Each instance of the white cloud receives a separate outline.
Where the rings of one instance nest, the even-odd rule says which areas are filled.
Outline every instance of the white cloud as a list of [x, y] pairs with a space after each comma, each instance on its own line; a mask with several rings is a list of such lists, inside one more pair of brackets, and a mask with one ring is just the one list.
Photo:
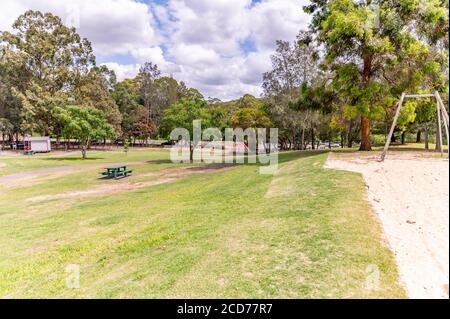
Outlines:
[[40, 0], [2, 0], [0, 14], [0, 30], [10, 30], [13, 23], [18, 16], [28, 10], [39, 10], [45, 12], [50, 12], [60, 16], [66, 24], [76, 26], [81, 36], [88, 38], [92, 43], [95, 50], [104, 55], [119, 53], [126, 53], [131, 50], [144, 46], [149, 46], [158, 44], [158, 40], [157, 33], [153, 26], [153, 16], [146, 4], [130, 0], [98, 0], [94, 1], [88, 0], [66, 1]]
[[181, 43], [172, 47], [170, 52], [173, 57], [175, 62], [182, 65], [195, 66], [200, 68], [206, 65], [212, 65], [221, 63], [221, 58], [219, 53], [210, 48], [195, 44], [189, 44]]
[[306, 29], [309, 21], [306, 14], [303, 12], [302, 8], [307, 1], [273, 0], [260, 2], [252, 8], [250, 13], [252, 17], [252, 22], [250, 26], [251, 32], [251, 36], [254, 41], [256, 46], [259, 50], [264, 49], [273, 48], [276, 40], [294, 40], [300, 29]]
[[[293, 40], [300, 29], [305, 29], [309, 18], [302, 12], [302, 6], [308, 1], [290, 0], [267, 0], [253, 4], [250, 0], [170, 0], [167, 6], [154, 6], [154, 11], [158, 13], [163, 32], [168, 37], [164, 40], [168, 51], [167, 57], [182, 67], [182, 71], [175, 76], [184, 80], [188, 85], [196, 87], [209, 96], [216, 96], [223, 99], [236, 98], [246, 93], [261, 95], [262, 74], [270, 69], [270, 56], [273, 52], [276, 40]], [[245, 52], [240, 44], [246, 41], [253, 44], [256, 52]]]
[[168, 15], [172, 18], [169, 23], [168, 27], [174, 31], [169, 40], [172, 43], [185, 43], [201, 45], [206, 48], [213, 49], [223, 55], [233, 55], [239, 53], [239, 41], [245, 39], [249, 34], [249, 19], [248, 12], [251, 2], [250, 0], [236, 0], [232, 1], [224, 0], [170, 0], [166, 9]]
[[[79, 33], [92, 42], [96, 55], [110, 58], [109, 62], [103, 63], [116, 71], [119, 79], [134, 76], [144, 62], [150, 61], [157, 64], [162, 71], [186, 82], [189, 86], [198, 88], [205, 96], [212, 96], [227, 99], [236, 98], [246, 93], [257, 95], [261, 93], [262, 73], [270, 69], [270, 56], [273, 52], [276, 39], [293, 40], [300, 29], [305, 29], [309, 19], [302, 9], [308, 0], [265, 0], [254, 3], [250, 0], [170, 0], [166, 3], [153, 3], [147, 4], [134, 0], [80, 0], [76, 1], [32, 0], [3, 0], [1, 4], [0, 17], [0, 30], [8, 29], [19, 15], [29, 9], [53, 12], [61, 17], [68, 24], [79, 24]], [[130, 57], [130, 64], [121, 64], [114, 60], [115, 53]], [[243, 43], [250, 45], [252, 50], [242, 47]]]
[[121, 80], [127, 78], [131, 78], [135, 76], [138, 73], [140, 66], [139, 64], [130, 64], [126, 65], [122, 64], [119, 64], [115, 62], [102, 63], [110, 69], [113, 70], [116, 74], [117, 78]]
[[131, 50], [130, 53], [138, 64], [142, 65], [146, 62], [151, 62], [157, 65], [160, 70], [164, 73], [169, 74], [177, 73], [182, 71], [180, 66], [178, 64], [168, 61], [164, 56], [163, 50], [158, 46], [153, 47], [143, 47]]

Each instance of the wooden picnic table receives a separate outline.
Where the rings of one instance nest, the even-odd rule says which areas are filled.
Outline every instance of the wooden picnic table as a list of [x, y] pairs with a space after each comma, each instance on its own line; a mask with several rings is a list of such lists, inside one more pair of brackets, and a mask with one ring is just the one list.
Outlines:
[[118, 166], [107, 167], [104, 172], [101, 172], [101, 174], [105, 176], [112, 177], [116, 178], [120, 176], [125, 177], [128, 175], [132, 174], [132, 170], [128, 169], [127, 165], [116, 165]]

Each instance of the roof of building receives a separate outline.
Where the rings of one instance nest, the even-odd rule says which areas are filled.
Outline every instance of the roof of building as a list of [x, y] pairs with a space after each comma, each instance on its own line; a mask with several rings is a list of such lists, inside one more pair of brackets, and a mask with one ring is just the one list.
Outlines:
[[24, 140], [27, 141], [31, 141], [43, 140], [47, 140], [51, 139], [47, 136], [42, 136], [44, 137], [25, 137]]

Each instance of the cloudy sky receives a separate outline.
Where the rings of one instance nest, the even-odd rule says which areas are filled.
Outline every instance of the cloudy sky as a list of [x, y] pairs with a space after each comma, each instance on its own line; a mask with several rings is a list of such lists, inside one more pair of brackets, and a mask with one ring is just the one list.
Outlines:
[[149, 61], [157, 64], [163, 73], [184, 81], [190, 86], [197, 88], [206, 96], [217, 97], [223, 100], [233, 99], [248, 93], [259, 96], [261, 92], [262, 73], [270, 69], [270, 58], [277, 39], [293, 40], [300, 29], [305, 29], [310, 18], [301, 10], [308, 0], [149, 0], [145, 1], [129, 0], [2, 0], [0, 14], [0, 30], [10, 30], [13, 22], [20, 14], [30, 9], [51, 12], [60, 16], [67, 25], [76, 26], [80, 34], [92, 41], [98, 64], [105, 64], [115, 70], [119, 78], [132, 77], [137, 73], [140, 64]]

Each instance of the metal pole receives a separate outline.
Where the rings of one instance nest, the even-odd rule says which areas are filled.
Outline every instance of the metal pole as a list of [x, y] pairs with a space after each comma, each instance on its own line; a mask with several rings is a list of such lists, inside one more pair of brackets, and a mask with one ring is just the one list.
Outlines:
[[436, 90], [435, 95], [438, 99], [438, 100], [440, 103], [443, 114], [447, 122], [448, 125], [449, 121], [449, 116], [442, 100], [439, 93]]
[[439, 150], [441, 154], [441, 158], [443, 156], [442, 133], [441, 114], [441, 109], [440, 104], [438, 98], [437, 92], [435, 92], [435, 96], [437, 104], [437, 127], [439, 146]]
[[405, 98], [420, 98], [433, 97], [436, 95], [432, 94], [412, 94], [410, 95], [405, 95]]
[[402, 107], [403, 101], [405, 97], [405, 93], [402, 93], [393, 121], [392, 125], [385, 144], [383, 152], [380, 159], [382, 161], [384, 161], [385, 158], [388, 150], [393, 133], [399, 116], [400, 111]]
[[[438, 92], [436, 91], [435, 93], [437, 102], [440, 107], [441, 111], [443, 114], [443, 119], [444, 125], [447, 141], [448, 151], [450, 157], [449, 135], [449, 131], [448, 114], [446, 114], [446, 111], [442, 101], [440, 97]], [[441, 142], [441, 147], [443, 147], [442, 143]]]

